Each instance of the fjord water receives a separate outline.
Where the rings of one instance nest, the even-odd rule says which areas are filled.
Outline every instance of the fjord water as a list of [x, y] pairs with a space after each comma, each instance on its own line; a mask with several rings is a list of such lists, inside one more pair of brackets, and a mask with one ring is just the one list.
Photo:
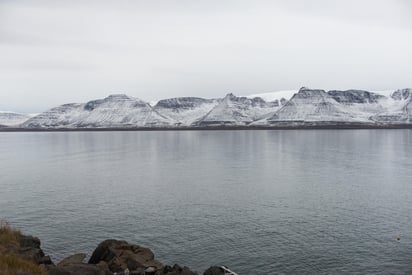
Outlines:
[[211, 265], [224, 264], [241, 274], [309, 274], [358, 273], [383, 274], [412, 272], [412, 130], [289, 130], [285, 131], [193, 131], [0, 133], [0, 218], [41, 239], [44, 250], [58, 260], [75, 252], [86, 252], [90, 254], [100, 241], [109, 238], [119, 238], [151, 248], [159, 260], [168, 264], [179, 263], [201, 272]]

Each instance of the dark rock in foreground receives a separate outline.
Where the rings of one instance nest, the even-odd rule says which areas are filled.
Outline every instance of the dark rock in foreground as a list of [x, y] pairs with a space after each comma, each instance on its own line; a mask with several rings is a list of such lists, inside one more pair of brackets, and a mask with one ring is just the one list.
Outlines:
[[[155, 259], [154, 253], [148, 248], [134, 244], [130, 244], [123, 240], [117, 240], [111, 239], [101, 242], [94, 251], [87, 263], [85, 262], [86, 254], [82, 253], [75, 254], [65, 258], [55, 265], [49, 256], [46, 256], [40, 246], [41, 242], [38, 238], [21, 234], [20, 232], [9, 227], [4, 227], [0, 232], [0, 256], [5, 257], [13, 257], [23, 263], [32, 265], [31, 269], [36, 271], [21, 272], [18, 274], [39, 274], [62, 275], [103, 275], [122, 274], [126, 275], [130, 274], [139, 275], [197, 275], [197, 273], [184, 266], [182, 267], [176, 264], [172, 266], [166, 265]], [[224, 267], [220, 267], [214, 266], [205, 271], [204, 275], [237, 275]], [[3, 274], [3, 270], [0, 266], [0, 274]]]
[[197, 273], [193, 272], [187, 267], [181, 267], [176, 264], [172, 267], [155, 260], [153, 252], [149, 249], [135, 244], [131, 244], [122, 240], [111, 240], [102, 241], [94, 251], [88, 263], [83, 262], [86, 255], [81, 253], [70, 256], [64, 259], [56, 266], [51, 266], [47, 269], [50, 275], [75, 275], [79, 274], [86, 275], [104, 275], [114, 274], [155, 275], [196, 275]]
[[35, 237], [31, 236], [28, 236], [22, 235], [17, 238], [19, 245], [18, 252], [17, 252], [20, 257], [26, 260], [34, 262], [37, 264], [42, 265], [54, 265], [50, 257], [45, 255], [43, 251], [40, 247], [41, 243], [39, 239]]
[[127, 243], [126, 241], [112, 240], [106, 240], [99, 244], [93, 253], [88, 263], [91, 264], [97, 264], [103, 261], [107, 264], [110, 270], [114, 272], [120, 272], [129, 269], [130, 271], [135, 270], [144, 270], [145, 268], [153, 266], [157, 269], [161, 269], [164, 266], [160, 262], [154, 259], [154, 254], [150, 249], [136, 245]]
[[82, 253], [78, 253], [65, 258], [58, 263], [57, 266], [66, 266], [70, 264], [73, 264], [84, 263], [85, 257], [86, 259], [86, 254]]

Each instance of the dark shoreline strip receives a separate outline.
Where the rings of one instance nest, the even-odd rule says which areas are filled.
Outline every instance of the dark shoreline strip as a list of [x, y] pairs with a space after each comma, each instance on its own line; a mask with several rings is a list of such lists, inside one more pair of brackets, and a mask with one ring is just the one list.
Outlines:
[[218, 126], [196, 127], [138, 127], [134, 128], [130, 127], [118, 127], [96, 128], [17, 128], [8, 127], [4, 128], [0, 128], [0, 132], [88, 132], [111, 131], [187, 131], [228, 130], [331, 130], [329, 129], [338, 130], [369, 129], [412, 129], [412, 124], [396, 124], [392, 125], [388, 124], [383, 125], [375, 124], [332, 124], [328, 125], [291, 125], [287, 126], [283, 125], [259, 126]]

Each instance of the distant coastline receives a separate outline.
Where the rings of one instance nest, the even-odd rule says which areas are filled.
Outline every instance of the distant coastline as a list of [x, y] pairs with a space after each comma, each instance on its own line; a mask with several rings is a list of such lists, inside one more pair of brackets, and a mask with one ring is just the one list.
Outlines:
[[209, 131], [215, 131], [220, 130], [224, 131], [229, 130], [343, 130], [366, 129], [412, 129], [412, 124], [369, 124], [361, 123], [357, 124], [353, 123], [334, 123], [328, 124], [317, 124], [305, 123], [298, 125], [255, 126], [257, 125], [249, 126], [213, 126], [193, 127], [195, 126], [181, 127], [116, 127], [94, 128], [32, 128], [10, 127], [0, 128], [0, 132], [94, 132], [117, 131]]

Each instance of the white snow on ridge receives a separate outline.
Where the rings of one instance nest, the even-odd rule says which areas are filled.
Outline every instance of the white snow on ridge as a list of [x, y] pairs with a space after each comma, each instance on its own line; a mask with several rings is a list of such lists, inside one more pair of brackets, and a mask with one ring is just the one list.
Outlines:
[[160, 101], [158, 100], [153, 100], [149, 102], [148, 102], [151, 107], [153, 107]]
[[279, 91], [264, 93], [254, 94], [245, 96], [245, 97], [250, 98], [259, 97], [268, 102], [269, 102], [282, 99], [283, 98], [287, 100], [289, 100], [294, 94], [298, 92], [298, 90], [286, 90], [284, 91]]

